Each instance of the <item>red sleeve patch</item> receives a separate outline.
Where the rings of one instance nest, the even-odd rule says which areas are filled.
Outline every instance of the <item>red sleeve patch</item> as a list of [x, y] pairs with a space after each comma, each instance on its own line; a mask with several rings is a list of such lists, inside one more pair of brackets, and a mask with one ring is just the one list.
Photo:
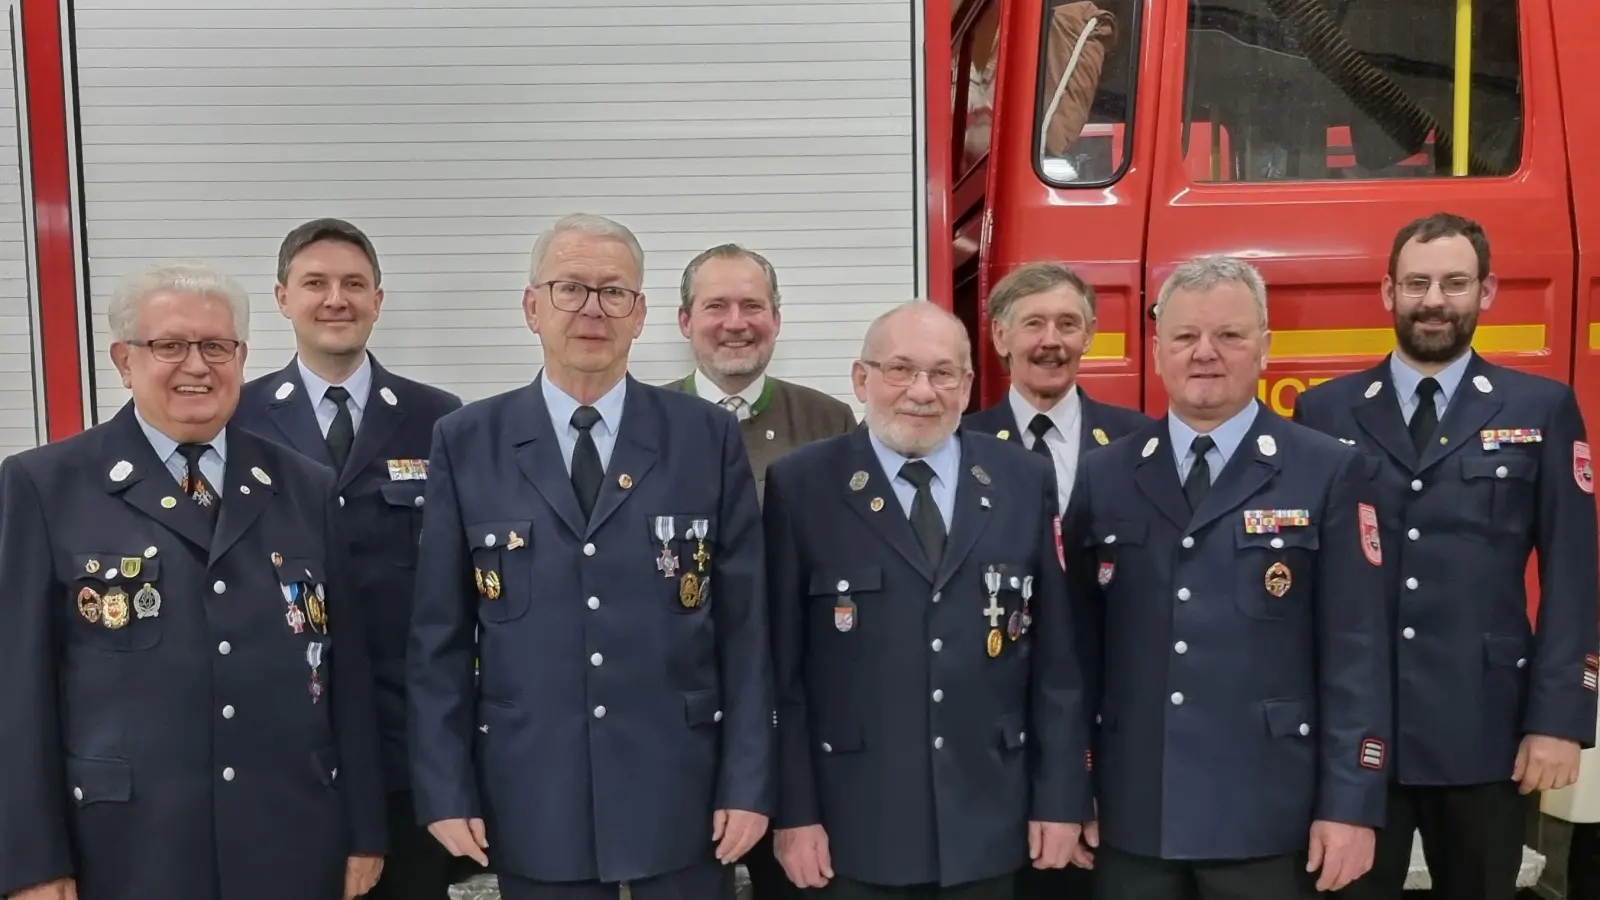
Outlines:
[[1359, 764], [1363, 768], [1374, 770], [1380, 770], [1384, 768], [1386, 749], [1383, 742], [1375, 738], [1368, 738], [1363, 740], [1360, 746]]
[[1055, 548], [1058, 558], [1058, 562], [1063, 572], [1066, 570], [1065, 561], [1063, 535], [1061, 516], [1057, 515], [1053, 517], [1053, 530], [1054, 534]]
[[1358, 506], [1362, 551], [1368, 562], [1375, 566], [1382, 566], [1382, 555], [1377, 514], [1373, 505], [1361, 502]]
[[1587, 443], [1582, 441], [1573, 441], [1573, 475], [1578, 486], [1586, 493], [1593, 494], [1595, 487], [1590, 449]]
[[1600, 692], [1600, 655], [1594, 654], [1586, 654], [1585, 667], [1583, 674], [1583, 687], [1592, 692]]

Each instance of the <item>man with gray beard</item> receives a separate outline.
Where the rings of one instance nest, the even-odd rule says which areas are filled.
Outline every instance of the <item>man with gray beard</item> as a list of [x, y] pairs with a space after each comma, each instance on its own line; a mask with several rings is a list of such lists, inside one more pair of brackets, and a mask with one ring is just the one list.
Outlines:
[[871, 324], [851, 378], [866, 411], [866, 427], [801, 448], [770, 466], [764, 514], [778, 703], [779, 797], [775, 840], [778, 858], [792, 882], [832, 900], [894, 896], [946, 900], [1009, 900], [1018, 868], [1066, 866], [1090, 811], [1087, 716], [1073, 628], [1066, 601], [1054, 471], [1043, 457], [984, 433], [957, 429], [973, 382], [970, 344], [961, 321], [931, 303], [917, 302], [895, 308]]

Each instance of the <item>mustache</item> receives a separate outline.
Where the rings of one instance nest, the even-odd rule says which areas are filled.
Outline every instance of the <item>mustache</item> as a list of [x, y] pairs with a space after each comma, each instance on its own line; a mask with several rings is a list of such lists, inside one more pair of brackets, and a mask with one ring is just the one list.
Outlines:
[[1054, 363], [1060, 365], [1066, 365], [1070, 359], [1065, 350], [1055, 350], [1046, 349], [1036, 351], [1028, 356], [1029, 363], [1040, 365], [1047, 363]]
[[896, 414], [909, 415], [919, 415], [926, 416], [937, 415], [942, 412], [942, 407], [936, 402], [923, 404], [911, 403], [899, 403], [892, 409]]

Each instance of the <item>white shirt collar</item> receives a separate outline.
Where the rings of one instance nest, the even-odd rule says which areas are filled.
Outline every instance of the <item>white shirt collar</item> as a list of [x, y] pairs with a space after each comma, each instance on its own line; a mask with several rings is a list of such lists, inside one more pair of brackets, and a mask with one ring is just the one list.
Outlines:
[[1034, 416], [1042, 413], [1048, 417], [1063, 437], [1070, 435], [1079, 423], [1081, 414], [1081, 402], [1078, 388], [1075, 383], [1064, 396], [1049, 410], [1038, 410], [1021, 395], [1015, 385], [1010, 386], [1008, 397], [1015, 421], [1021, 431], [1027, 431]]
[[765, 387], [767, 375], [763, 372], [749, 385], [734, 395], [730, 395], [723, 391], [703, 370], [697, 369], [693, 376], [695, 392], [701, 397], [715, 404], [719, 404], [730, 396], [737, 396], [745, 401], [746, 406], [753, 406], [760, 397]]

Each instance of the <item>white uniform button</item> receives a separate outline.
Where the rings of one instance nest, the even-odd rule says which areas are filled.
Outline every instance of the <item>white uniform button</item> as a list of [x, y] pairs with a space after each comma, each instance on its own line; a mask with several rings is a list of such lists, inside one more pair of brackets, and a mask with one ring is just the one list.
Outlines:
[[713, 716], [713, 721], [718, 722], [722, 721], [723, 715], [722, 710], [716, 710]]
[[936, 592], [932, 597], [932, 603], [939, 603], [941, 599], [941, 592]]
[[845, 593], [849, 591], [849, 582], [846, 580], [841, 580], [837, 582], [836, 589], [838, 593]]
[[83, 799], [84, 795], [81, 787], [75, 787], [73, 790], [73, 795], [76, 800], [80, 801]]
[[1406, 581], [1407, 588], [1411, 590], [1415, 590], [1418, 588], [1419, 584], [1418, 580], [1414, 577], [1409, 577]]
[[234, 718], [235, 712], [235, 708], [231, 705], [225, 705], [222, 710], [222, 714], [225, 719], [230, 719]]
[[933, 745], [935, 749], [942, 749], [944, 742], [942, 736], [934, 739]]
[[1281, 549], [1284, 545], [1283, 539], [1280, 537], [1273, 537], [1270, 542], [1270, 546], [1275, 549]]
[[1408, 640], [1415, 638], [1415, 630], [1411, 627], [1407, 627], [1402, 630], [1402, 637]]
[[1174, 646], [1175, 652], [1181, 655], [1186, 653], [1188, 648], [1187, 643], [1183, 641], [1178, 641]]
[[1504, 466], [1498, 466], [1495, 472], [1497, 478], [1504, 479], [1508, 474], [1508, 469]]
[[1301, 736], [1307, 736], [1310, 732], [1309, 724], [1303, 722], [1299, 727], [1298, 731]]
[[1519, 658], [1516, 662], [1516, 668], [1524, 668], [1527, 662], [1525, 658]]
[[231, 644], [227, 641], [222, 641], [218, 646], [218, 652], [222, 655], [228, 655], [231, 651]]
[[1192, 536], [1185, 536], [1181, 543], [1184, 548], [1192, 548], [1195, 542]]
[[587, 556], [594, 556], [596, 549], [593, 543], [586, 543], [583, 548], [583, 553]]
[[603, 661], [603, 655], [597, 652], [592, 654], [590, 658], [591, 665], [597, 667], [601, 665]]
[[931, 642], [931, 647], [934, 652], [939, 652], [942, 648], [942, 639], [936, 639]]
[[599, 608], [600, 602], [597, 596], [590, 596], [587, 601], [587, 605], [589, 609], [594, 610]]
[[822, 750], [827, 753], [832, 753], [832, 748], [830, 744], [824, 741], [821, 745]]
[[1415, 528], [1410, 528], [1407, 535], [1410, 540], [1415, 541], [1420, 538], [1420, 531]]
[[1423, 483], [1421, 479], [1416, 479], [1411, 482], [1410, 488], [1415, 492], [1420, 492], [1423, 488]]
[[606, 714], [606, 709], [603, 705], [595, 707], [593, 714], [595, 718], [603, 718]]
[[235, 770], [231, 767], [225, 767], [222, 772], [222, 776], [225, 781], [233, 781], [235, 777]]
[[932, 698], [934, 702], [942, 702], [943, 697], [944, 695], [942, 689], [936, 689], [932, 694]]
[[339, 506], [342, 508], [346, 505], [345, 497], [341, 496], [338, 499]]
[[1177, 598], [1181, 601], [1186, 601], [1190, 599], [1191, 593], [1189, 589], [1185, 587], [1178, 589]]
[[1027, 736], [1025, 732], [1019, 732], [1019, 743], [1025, 744]]
[[1104, 544], [1113, 544], [1117, 539], [1115, 534], [1110, 534], [1112, 535], [1107, 535], [1104, 539]]
[[158, 550], [154, 545], [146, 548], [143, 554], [146, 559], [153, 558], [158, 554]]
[[484, 545], [491, 548], [496, 545], [496, 536], [493, 534], [487, 534], [484, 539]]
[[414, 499], [414, 506], [420, 507], [424, 506], [425, 500], [424, 496], [419, 496]]
[[219, 580], [214, 583], [213, 588], [214, 593], [220, 595], [226, 592], [226, 585], [224, 581]]
[[1175, 705], [1181, 705], [1184, 701], [1184, 695], [1180, 692], [1174, 692], [1171, 696], [1171, 702]]

